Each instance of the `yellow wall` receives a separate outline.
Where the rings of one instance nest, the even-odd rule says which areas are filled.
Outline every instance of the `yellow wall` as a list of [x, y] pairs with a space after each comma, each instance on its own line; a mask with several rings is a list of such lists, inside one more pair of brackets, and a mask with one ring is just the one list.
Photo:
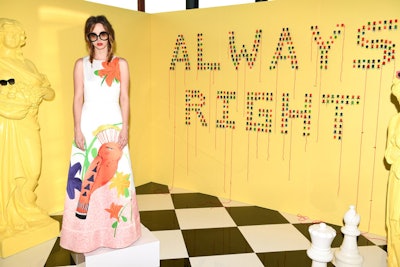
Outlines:
[[[280, 0], [228, 7], [155, 14], [151, 15], [93, 4], [79, 0], [60, 1], [42, 0], [38, 1], [18, 0], [7, 2], [7, 17], [19, 20], [25, 27], [28, 37], [24, 55], [35, 63], [40, 71], [47, 74], [56, 92], [56, 100], [42, 103], [39, 115], [42, 128], [43, 152], [43, 171], [37, 191], [39, 204], [50, 212], [62, 210], [72, 135], [72, 70], [75, 59], [86, 54], [82, 35], [84, 21], [89, 15], [104, 14], [109, 17], [117, 32], [117, 53], [127, 58], [130, 63], [132, 84], [131, 88], [132, 118], [130, 142], [136, 186], [151, 181], [250, 203], [340, 225], [349, 205], [354, 204], [361, 216], [360, 230], [385, 235], [384, 220], [386, 189], [388, 170], [383, 158], [388, 120], [397, 112], [390, 96], [391, 81], [399, 64], [393, 59], [380, 68], [374, 62], [374, 68], [353, 67], [353, 59], [383, 59], [383, 49], [368, 49], [356, 43], [363, 37], [400, 44], [398, 24], [400, 3], [396, 0], [364, 1]], [[305, 94], [312, 95], [307, 112], [310, 117], [310, 129], [304, 132], [310, 136], [303, 137], [303, 119], [287, 119], [287, 134], [281, 134], [282, 93], [288, 93], [288, 110], [304, 110]], [[236, 70], [232, 60], [229, 44], [231, 36], [239, 51], [245, 44], [248, 54], [252, 53], [253, 42], [259, 40], [254, 65], [250, 68], [242, 57]], [[258, 109], [268, 110], [272, 120], [269, 126], [259, 126], [270, 133], [245, 130], [251, 106], [255, 123], [264, 123], [258, 115]], [[320, 69], [318, 46], [313, 37], [326, 42], [330, 36], [337, 36], [328, 53], [327, 69]], [[230, 121], [235, 121], [234, 129], [218, 127], [217, 122], [223, 115], [223, 100], [216, 94], [235, 94], [235, 99], [230, 99], [227, 109]], [[340, 102], [341, 95], [355, 97], [355, 103], [343, 104], [343, 115], [335, 115], [335, 104], [322, 104], [323, 95], [329, 95]], [[281, 55], [288, 57], [296, 55], [298, 69], [287, 59], [279, 59], [277, 64], [271, 62], [280, 41], [282, 45]], [[343, 134], [334, 136], [334, 119], [343, 120]], [[251, 92], [264, 93], [264, 100], [248, 102], [246, 98]], [[220, 63], [218, 70], [198, 69], [198, 63]], [[358, 39], [369, 22], [376, 22], [382, 29], [368, 30]], [[197, 106], [203, 116], [203, 124], [193, 111]], [[384, 21], [395, 29], [383, 29]], [[198, 45], [202, 45], [202, 56], [197, 55]], [[190, 63], [190, 69], [185, 70], [185, 63]], [[198, 96], [205, 96], [204, 101], [200, 102]], [[314, 35], [316, 25], [320, 33]], [[184, 113], [190, 103], [189, 114]], [[170, 69], [174, 61], [176, 68]]]
[[150, 105], [148, 105], [150, 94], [149, 86], [150, 76], [149, 50], [150, 34], [150, 18], [149, 14], [94, 4], [80, 0], [57, 1], [47, 0], [32, 1], [28, 0], [6, 1], [0, 0], [1, 16], [17, 20], [23, 24], [27, 34], [27, 45], [23, 48], [24, 56], [35, 63], [39, 71], [47, 75], [56, 94], [55, 100], [48, 102], [44, 101], [41, 105], [39, 112], [43, 153], [42, 172], [36, 192], [38, 196], [37, 204], [52, 213], [62, 211], [64, 202], [65, 192], [73, 134], [72, 106], [73, 88], [72, 72], [75, 60], [86, 55], [83, 33], [83, 27], [86, 19], [91, 15], [103, 14], [108, 17], [116, 31], [117, 54], [127, 59], [130, 65], [131, 75], [131, 139], [130, 144], [137, 183], [144, 183], [143, 179], [150, 177], [147, 173], [151, 164], [151, 151], [148, 147], [150, 129], [147, 125], [150, 120]]
[[[399, 19], [400, 2], [396, 0], [368, 1], [277, 0], [275, 1], [228, 7], [152, 15], [152, 96], [154, 133], [153, 150], [153, 180], [175, 187], [180, 187], [254, 204], [341, 225], [343, 216], [351, 205], [356, 205], [361, 217], [360, 230], [385, 235], [384, 223], [387, 171], [383, 159], [386, 140], [386, 130], [389, 119], [396, 111], [390, 97], [390, 86], [399, 62], [392, 60], [378, 69], [378, 63], [370, 64], [370, 69], [353, 67], [353, 60], [383, 59], [384, 49], [368, 49], [357, 44], [358, 38], [375, 39], [392, 42], [392, 46], [400, 44]], [[306, 109], [310, 124], [309, 136], [303, 137], [303, 119], [287, 119], [287, 134], [281, 134], [282, 93], [289, 93], [288, 109], [304, 111], [305, 94], [312, 95], [311, 107]], [[242, 58], [236, 71], [231, 56], [229, 41], [232, 36], [238, 50], [245, 44], [248, 54], [252, 53], [252, 46], [257, 37], [257, 30], [261, 30], [258, 51], [251, 69]], [[223, 101], [217, 98], [218, 91], [234, 93], [236, 98], [229, 101], [229, 120], [235, 121], [235, 129], [217, 127], [223, 115]], [[255, 123], [263, 123], [263, 117], [258, 117], [259, 109], [268, 109], [272, 117], [271, 126], [258, 127], [271, 133], [245, 130], [251, 106]], [[320, 70], [318, 47], [313, 36], [327, 42], [332, 35], [327, 64], [323, 63]], [[340, 102], [342, 95], [356, 98], [353, 103], [338, 105], [339, 110], [335, 111], [335, 104], [322, 104], [323, 95], [329, 95]], [[220, 64], [220, 70], [198, 69], [198, 58], [203, 62]], [[249, 92], [265, 93], [263, 100], [248, 103], [247, 96]], [[278, 64], [271, 64], [280, 42], [284, 43], [280, 54], [288, 59], [278, 59]], [[342, 135], [334, 135], [334, 119], [343, 121]], [[375, 22], [382, 29], [368, 30], [363, 34], [362, 27]], [[207, 126], [196, 116], [195, 107], [203, 116]], [[298, 70], [291, 69], [297, 65], [288, 58], [296, 54]], [[175, 57], [177, 59], [175, 68], [169, 69]], [[198, 56], [198, 45], [202, 50], [202, 56]], [[190, 117], [191, 123], [188, 127], [186, 117]], [[383, 29], [390, 24], [393, 30]], [[190, 62], [190, 70], [185, 67]], [[190, 93], [186, 99], [187, 89]], [[202, 39], [198, 41], [198, 33]]]

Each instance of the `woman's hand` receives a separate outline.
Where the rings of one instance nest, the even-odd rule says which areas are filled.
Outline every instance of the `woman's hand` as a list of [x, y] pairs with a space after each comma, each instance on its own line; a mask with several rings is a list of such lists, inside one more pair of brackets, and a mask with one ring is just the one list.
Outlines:
[[80, 131], [75, 131], [75, 135], [74, 139], [76, 146], [80, 149], [84, 151], [85, 149], [85, 141], [83, 133]]
[[128, 143], [128, 130], [124, 128], [120, 131], [118, 141], [118, 143], [120, 147], [121, 151]]

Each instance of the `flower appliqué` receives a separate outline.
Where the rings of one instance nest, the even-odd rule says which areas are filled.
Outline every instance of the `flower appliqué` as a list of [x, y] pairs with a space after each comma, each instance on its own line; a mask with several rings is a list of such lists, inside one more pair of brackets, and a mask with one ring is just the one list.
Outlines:
[[111, 61], [110, 62], [106, 61], [102, 62], [103, 69], [97, 70], [94, 73], [99, 76], [103, 79], [101, 84], [103, 84], [105, 80], [108, 86], [111, 86], [113, 82], [114, 81], [118, 83], [119, 83], [120, 79], [119, 59], [120, 58], [116, 57]]
[[80, 178], [76, 177], [81, 171], [82, 167], [80, 163], [78, 162], [73, 165], [70, 165], [69, 172], [68, 172], [67, 191], [68, 195], [70, 199], [74, 199], [75, 197], [75, 189], [76, 189], [81, 192], [81, 188], [82, 182]]
[[116, 203], [111, 203], [111, 204], [110, 208], [106, 209], [105, 210], [110, 213], [110, 218], [115, 218], [118, 222], [119, 220], [119, 213], [120, 211], [123, 206], [122, 205], [114, 204]]
[[129, 174], [125, 174], [121, 172], [116, 172], [116, 174], [111, 181], [111, 183], [109, 187], [110, 189], [115, 188], [117, 191], [119, 196], [129, 197], [129, 189], [130, 183], [129, 179], [130, 175]]
[[111, 203], [110, 207], [108, 209], [104, 209], [108, 212], [109, 212], [111, 220], [113, 218], [117, 221], [113, 222], [112, 227], [114, 230], [114, 237], [116, 236], [116, 232], [121, 218], [123, 222], [127, 222], [128, 221], [127, 217], [123, 216], [122, 214], [124, 209], [122, 205], [114, 204], [116, 203]]

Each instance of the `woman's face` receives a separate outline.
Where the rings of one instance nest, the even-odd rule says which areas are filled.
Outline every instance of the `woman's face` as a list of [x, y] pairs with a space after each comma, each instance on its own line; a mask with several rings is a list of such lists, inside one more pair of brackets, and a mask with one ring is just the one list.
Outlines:
[[26, 37], [25, 32], [20, 28], [14, 25], [6, 25], [8, 24], [4, 25], [2, 30], [1, 32], [4, 46], [11, 49], [22, 47], [25, 43]]
[[89, 40], [95, 48], [95, 49], [100, 50], [107, 49], [108, 43], [109, 34], [108, 33], [105, 29], [103, 25], [100, 23], [96, 23], [93, 29], [88, 35]]

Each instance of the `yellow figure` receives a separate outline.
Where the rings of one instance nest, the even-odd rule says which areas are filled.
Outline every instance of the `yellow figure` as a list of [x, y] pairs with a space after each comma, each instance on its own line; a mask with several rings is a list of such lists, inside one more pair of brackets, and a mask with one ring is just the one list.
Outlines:
[[[386, 146], [385, 157], [386, 161], [391, 165], [388, 182], [387, 205], [386, 222], [388, 234], [387, 235], [388, 263], [388, 267], [396, 267], [400, 266], [400, 113], [397, 113], [391, 120], [389, 124], [388, 131], [387, 148]], [[397, 76], [392, 85], [392, 93], [400, 102], [400, 74], [398, 71]]]
[[0, 17], [0, 176], [0, 241], [4, 241], [8, 237], [22, 231], [36, 227], [41, 222], [48, 225], [51, 218], [36, 205], [36, 196], [34, 191], [37, 186], [41, 170], [41, 145], [38, 118], [38, 109], [42, 99], [51, 100], [55, 94], [46, 77], [38, 72], [34, 64], [23, 57], [22, 48], [25, 44], [26, 34], [18, 21]]

